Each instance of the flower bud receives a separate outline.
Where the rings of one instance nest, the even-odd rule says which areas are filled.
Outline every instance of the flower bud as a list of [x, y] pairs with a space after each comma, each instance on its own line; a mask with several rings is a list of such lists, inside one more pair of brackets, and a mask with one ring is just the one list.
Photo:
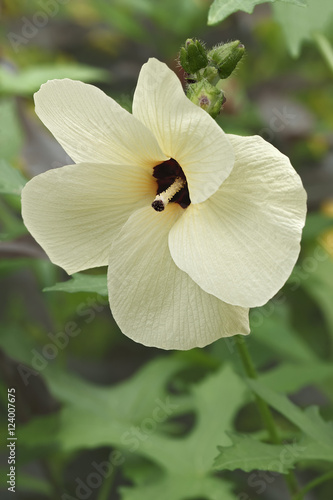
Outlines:
[[218, 46], [211, 50], [208, 54], [209, 59], [214, 63], [218, 70], [219, 76], [222, 79], [224, 79], [231, 75], [240, 60], [243, 56], [245, 51], [244, 45], [241, 44], [239, 40], [231, 42]]
[[184, 47], [181, 47], [179, 56], [181, 65], [186, 72], [186, 73], [191, 74], [195, 73], [206, 66], [208, 63], [208, 59], [206, 53], [206, 51], [201, 43], [197, 40], [187, 39]]
[[187, 93], [187, 97], [195, 104], [202, 108], [214, 118], [219, 114], [222, 107], [225, 101], [224, 93], [212, 85], [206, 80], [202, 80], [202, 81], [189, 85]]

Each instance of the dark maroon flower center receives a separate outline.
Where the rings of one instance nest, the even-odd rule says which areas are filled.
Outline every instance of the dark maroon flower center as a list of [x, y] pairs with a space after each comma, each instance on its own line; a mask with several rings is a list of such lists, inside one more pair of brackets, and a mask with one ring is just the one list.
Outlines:
[[[157, 189], [156, 196], [162, 193], [175, 183], [177, 179], [182, 179], [184, 182], [184, 186], [177, 192], [173, 196], [169, 201], [177, 203], [184, 209], [188, 207], [191, 202], [187, 183], [185, 175], [181, 167], [175, 159], [172, 158], [154, 167], [153, 172], [153, 176], [157, 181]], [[156, 201], [156, 205], [155, 210], [159, 211]]]

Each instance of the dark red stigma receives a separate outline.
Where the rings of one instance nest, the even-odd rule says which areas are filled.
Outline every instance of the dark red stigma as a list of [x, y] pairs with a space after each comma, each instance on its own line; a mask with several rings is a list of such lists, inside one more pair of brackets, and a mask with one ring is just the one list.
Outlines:
[[153, 176], [157, 181], [158, 188], [156, 194], [157, 195], [168, 189], [171, 185], [175, 182], [176, 178], [180, 178], [184, 180], [185, 184], [183, 188], [178, 192], [174, 195], [170, 202], [174, 202], [179, 204], [184, 209], [188, 207], [191, 202], [187, 183], [185, 175], [181, 167], [176, 160], [172, 158], [154, 167], [153, 172]]

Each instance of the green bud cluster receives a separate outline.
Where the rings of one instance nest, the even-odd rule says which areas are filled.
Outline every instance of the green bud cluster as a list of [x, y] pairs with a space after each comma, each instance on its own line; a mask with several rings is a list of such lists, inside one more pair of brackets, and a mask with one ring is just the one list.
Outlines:
[[197, 40], [187, 39], [184, 47], [181, 47], [179, 56], [181, 65], [186, 72], [186, 73], [191, 74], [195, 73], [201, 69], [207, 67], [208, 61], [206, 51], [201, 43]]
[[189, 84], [187, 90], [187, 97], [194, 103], [204, 109], [214, 118], [219, 114], [225, 101], [225, 97], [223, 92], [217, 84], [222, 80], [230, 76], [243, 56], [245, 51], [244, 47], [238, 40], [220, 45], [208, 51], [204, 47], [202, 43], [194, 39], [187, 39], [184, 46], [180, 48], [179, 61], [187, 76], [187, 80]]

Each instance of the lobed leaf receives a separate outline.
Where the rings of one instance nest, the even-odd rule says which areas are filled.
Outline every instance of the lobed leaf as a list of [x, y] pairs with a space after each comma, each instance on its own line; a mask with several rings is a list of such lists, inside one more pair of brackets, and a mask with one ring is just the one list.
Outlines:
[[333, 462], [333, 451], [332, 447], [326, 447], [310, 438], [304, 437], [298, 442], [275, 445], [263, 443], [248, 435], [234, 434], [230, 434], [234, 444], [229, 447], [218, 447], [220, 452], [215, 461], [214, 465], [217, 470], [232, 470], [241, 469], [246, 472], [254, 470], [262, 470], [285, 474], [299, 462], [318, 460]]
[[[216, 452], [216, 441], [228, 446], [232, 442], [226, 432], [233, 429], [233, 421], [247, 396], [246, 386], [228, 365], [191, 388], [191, 396], [174, 396], [167, 391], [167, 383], [178, 370], [184, 367], [184, 359], [168, 357], [157, 359], [147, 365], [129, 380], [111, 387], [100, 387], [82, 380], [76, 376], [46, 368], [43, 372], [52, 394], [63, 404], [63, 408], [56, 416], [56, 420], [43, 417], [38, 426], [33, 422], [21, 428], [18, 436], [22, 446], [34, 447], [38, 443], [46, 442], [64, 452], [109, 445], [119, 448], [125, 459], [124, 465], [126, 470], [126, 458], [134, 453], [155, 463], [162, 473], [143, 481], [135, 488], [122, 488], [122, 498], [126, 500], [147, 499], [183, 500], [186, 493], [203, 496], [210, 500], [217, 500], [223, 496], [224, 500], [235, 500], [228, 482], [212, 476], [212, 465]], [[196, 424], [188, 435], [179, 437], [165, 433], [160, 422], [192, 410], [196, 415]], [[37, 427], [40, 432], [35, 440]]]
[[287, 45], [291, 54], [295, 57], [299, 56], [303, 42], [307, 40], [311, 40], [315, 32], [321, 32], [327, 28], [333, 16], [333, 4], [331, 0], [308, 0], [308, 7], [305, 9], [299, 9], [293, 5], [278, 3], [274, 4], [273, 9], [275, 19], [282, 27]]
[[278, 472], [284, 474], [293, 468], [293, 461], [283, 459], [284, 453], [289, 453], [289, 449], [294, 445], [274, 445], [263, 443], [248, 435], [236, 434], [229, 433], [234, 445], [227, 447], [218, 447], [220, 453], [214, 463], [214, 467], [219, 470], [232, 470], [241, 469], [246, 472], [254, 470], [262, 470]]

